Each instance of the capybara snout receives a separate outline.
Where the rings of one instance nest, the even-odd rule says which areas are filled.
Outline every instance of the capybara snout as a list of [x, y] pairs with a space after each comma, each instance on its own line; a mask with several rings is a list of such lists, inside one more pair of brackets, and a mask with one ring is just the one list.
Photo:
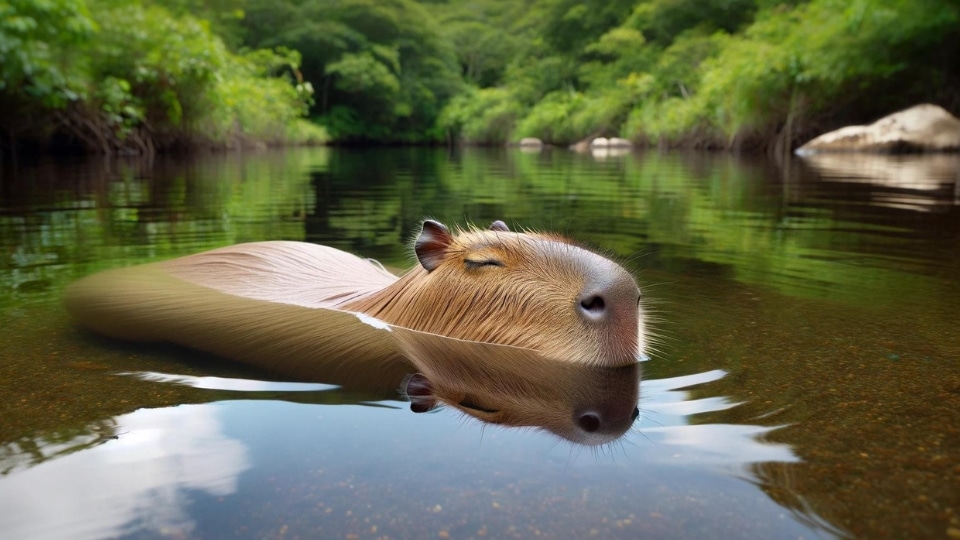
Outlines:
[[576, 298], [578, 310], [585, 320], [600, 323], [621, 318], [634, 317], [638, 315], [640, 292], [632, 276], [618, 265], [608, 260], [597, 257], [598, 261], [593, 261], [593, 268], [586, 268], [583, 272], [584, 283], [580, 292]]
[[584, 284], [576, 300], [576, 310], [589, 328], [593, 329], [597, 338], [606, 342], [606, 349], [617, 351], [619, 345], [625, 348], [624, 354], [628, 355], [627, 348], [641, 352], [643, 333], [640, 299], [640, 291], [632, 275], [615, 263], [599, 256], [589, 257], [594, 266], [583, 270]]

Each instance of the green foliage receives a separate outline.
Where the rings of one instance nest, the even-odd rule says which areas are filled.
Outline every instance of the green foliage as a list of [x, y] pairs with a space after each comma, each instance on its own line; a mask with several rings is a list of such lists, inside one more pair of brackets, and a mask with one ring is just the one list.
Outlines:
[[[761, 0], [648, 0], [606, 3], [542, 0], [529, 3], [513, 24], [497, 21], [527, 40], [498, 80], [490, 82], [515, 98], [522, 109], [508, 138], [534, 135], [560, 144], [590, 136], [620, 134], [645, 143], [710, 146], [794, 144], [826, 117], [840, 121], [866, 121], [924, 100], [948, 105], [960, 101], [960, 6], [933, 0], [816, 0], [784, 3]], [[474, 121], [473, 134], [486, 131]]]
[[[758, 4], [753, 0], [647, 0], [637, 4], [633, 12], [625, 23], [626, 27], [635, 28], [643, 33], [650, 42], [662, 46], [668, 46], [679, 36], [692, 29], [697, 29], [703, 33], [709, 33], [719, 30], [729, 33], [734, 32], [752, 20]], [[776, 6], [783, 5], [777, 1]]]
[[[719, 41], [721, 50], [701, 63], [698, 91], [690, 99], [651, 104], [675, 116], [680, 123], [667, 122], [675, 131], [684, 132], [696, 126], [704, 126], [730, 140], [753, 135], [769, 139], [796, 115], [835, 110], [841, 105], [868, 117], [891, 112], [897, 108], [910, 105], [913, 92], [882, 92], [884, 88], [902, 88], [906, 81], [931, 85], [942, 81], [945, 74], [934, 66], [945, 65], [937, 50], [959, 37], [960, 10], [942, 3], [924, 0], [861, 0], [851, 4], [834, 0], [816, 0], [793, 9], [780, 7], [762, 12], [757, 21], [742, 33]], [[916, 93], [918, 99], [943, 97], [930, 90]], [[955, 77], [958, 64], [954, 57], [952, 69]]]
[[584, 96], [578, 92], [558, 91], [547, 95], [528, 112], [517, 128], [517, 138], [526, 137], [536, 137], [551, 143], [567, 143], [576, 139], [577, 135], [574, 131], [570, 118], [574, 111], [583, 105]]
[[188, 16], [200, 20], [206, 21], [211, 31], [221, 39], [231, 50], [235, 52], [243, 48], [244, 38], [244, 32], [243, 23], [246, 16], [244, 8], [245, 0], [151, 0], [150, 4], [164, 7], [172, 14], [177, 17], [183, 17]]
[[184, 13], [177, 16], [163, 6], [105, 0], [78, 1], [16, 0], [18, 4], [2, 5], [5, 14], [0, 41], [3, 78], [0, 82], [0, 103], [7, 104], [0, 122], [6, 133], [19, 133], [41, 141], [57, 133], [90, 149], [103, 152], [124, 151], [149, 152], [153, 148], [197, 145], [229, 146], [249, 141], [284, 142], [290, 123], [304, 115], [313, 95], [310, 87], [298, 79], [299, 53], [287, 50], [231, 53], [206, 21]]
[[[499, 143], [531, 135], [562, 145], [594, 136], [627, 136], [639, 142], [713, 146], [791, 144], [805, 134], [840, 122], [866, 121], [914, 103], [931, 101], [953, 109], [960, 99], [960, 6], [940, 0], [532, 0], [524, 2], [509, 0], [95, 0], [11, 0], [0, 5], [0, 141], [66, 139], [100, 151], [281, 142], [309, 131], [307, 139], [346, 142], [423, 143], [458, 140], [473, 143]], [[322, 134], [296, 121], [306, 115], [325, 130]]]
[[95, 31], [96, 26], [85, 4], [71, 0], [7, 0], [0, 4], [0, 90], [6, 97], [34, 103], [41, 107], [60, 108], [83, 95], [83, 76], [72, 69], [72, 64], [81, 60], [75, 49], [83, 45]]
[[451, 20], [443, 25], [442, 30], [453, 48], [455, 53], [461, 64], [463, 75], [467, 82], [480, 86], [488, 86], [496, 83], [503, 75], [514, 51], [520, 47], [517, 37], [509, 33], [502, 27], [486, 21], [466, 20], [467, 21]]
[[158, 129], [165, 130], [179, 127], [185, 117], [191, 121], [202, 118], [204, 111], [215, 105], [211, 102], [209, 90], [215, 85], [215, 78], [228, 64], [227, 52], [222, 42], [211, 33], [207, 24], [189, 17], [175, 18], [164, 7], [143, 7], [132, 3], [115, 8], [95, 6], [96, 14], [104, 28], [110, 28], [111, 32], [104, 32], [94, 44], [91, 52], [94, 79], [122, 77], [129, 81], [130, 97], [140, 105], [145, 112], [144, 117], [136, 120], [149, 122]]
[[612, 29], [618, 26], [631, 11], [635, 2], [631, 0], [543, 0], [539, 3], [543, 12], [541, 34], [548, 45], [554, 50], [561, 53], [578, 53]]
[[340, 141], [417, 142], [438, 140], [443, 133], [436, 126], [441, 107], [461, 87], [452, 50], [443, 40], [433, 18], [423, 6], [411, 0], [374, 1], [370, 0], [289, 0], [283, 1], [249, 0], [245, 8], [248, 15], [245, 22], [249, 43], [259, 47], [282, 45], [298, 50], [303, 54], [303, 76], [317, 91], [317, 98], [311, 112], [330, 132], [333, 137]]
[[[222, 140], [224, 136], [240, 137], [268, 143], [304, 142], [301, 137], [290, 139], [291, 127], [305, 114], [312, 99], [312, 91], [307, 83], [293, 85], [283, 77], [272, 77], [268, 74], [279, 72], [296, 73], [300, 55], [294, 51], [280, 49], [276, 52], [260, 50], [241, 56], [232, 57], [231, 66], [216, 83], [211, 93], [215, 102], [207, 121]], [[308, 135], [304, 126], [300, 125], [294, 133], [301, 132], [310, 140], [326, 137], [315, 134]]]
[[305, 119], [297, 119], [288, 124], [285, 138], [287, 142], [299, 145], [313, 146], [324, 145], [330, 142], [331, 138], [328, 132], [324, 127]]
[[501, 88], [489, 88], [483, 89], [471, 88], [452, 99], [443, 112], [438, 121], [440, 127], [445, 130], [450, 138], [461, 137], [465, 143], [503, 143], [510, 139], [515, 124], [523, 109], [511, 93]]
[[377, 57], [370, 50], [359, 53], [346, 53], [337, 61], [327, 64], [325, 74], [335, 81], [333, 86], [339, 91], [352, 94], [365, 94], [365, 98], [372, 101], [379, 101], [388, 105], [394, 102], [397, 94], [400, 90], [400, 82], [388, 63]]

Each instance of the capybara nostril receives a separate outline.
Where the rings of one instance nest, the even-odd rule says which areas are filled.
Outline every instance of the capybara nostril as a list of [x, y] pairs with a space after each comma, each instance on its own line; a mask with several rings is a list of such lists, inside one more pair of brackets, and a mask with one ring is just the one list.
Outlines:
[[606, 303], [601, 295], [592, 295], [585, 298], [580, 301], [580, 306], [584, 313], [593, 318], [597, 318], [603, 315], [606, 307]]
[[635, 420], [634, 421], [639, 417], [639, 409], [636, 407], [635, 406], [631, 415], [631, 420]]
[[588, 433], [595, 433], [600, 427], [601, 421], [598, 415], [592, 412], [590, 413], [584, 413], [577, 418], [577, 423], [582, 430]]

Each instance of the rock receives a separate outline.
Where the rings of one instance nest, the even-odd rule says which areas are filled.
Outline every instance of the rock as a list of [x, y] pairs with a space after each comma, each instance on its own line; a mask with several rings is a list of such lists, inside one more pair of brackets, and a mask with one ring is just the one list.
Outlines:
[[591, 141], [588, 139], [584, 139], [570, 146], [569, 145], [569, 149], [577, 152], [584, 153], [590, 151]]
[[609, 139], [602, 137], [598, 137], [593, 139], [590, 143], [590, 148], [609, 148]]
[[591, 152], [596, 155], [598, 150], [617, 149], [629, 149], [633, 146], [630, 140], [616, 137], [611, 138], [599, 137], [591, 139], [585, 139], [569, 147], [572, 150], [579, 152]]
[[527, 137], [521, 139], [518, 144], [521, 147], [543, 147], [543, 142], [538, 138], [531, 137]]
[[960, 150], [960, 120], [939, 106], [930, 104], [921, 104], [885, 117], [867, 126], [848, 126], [820, 136], [800, 147], [796, 152], [800, 155], [824, 152], [867, 152], [890, 153], [913, 152], [940, 152]]
[[631, 150], [630, 148], [606, 146], [608, 147], [594, 147], [590, 149], [591, 156], [598, 160], [603, 160], [609, 158], [621, 157], [629, 154]]

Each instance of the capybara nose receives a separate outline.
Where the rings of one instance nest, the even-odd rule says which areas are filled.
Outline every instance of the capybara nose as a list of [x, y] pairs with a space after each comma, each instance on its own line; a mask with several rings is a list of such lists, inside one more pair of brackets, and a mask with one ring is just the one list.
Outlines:
[[612, 262], [605, 272], [596, 272], [588, 276], [581, 293], [576, 298], [578, 310], [583, 318], [589, 321], [596, 322], [621, 319], [630, 316], [635, 317], [638, 310], [639, 291], [633, 278], [626, 272], [619, 268], [613, 268]]
[[602, 295], [594, 294], [583, 296], [579, 301], [579, 307], [584, 316], [591, 320], [598, 320], [602, 318], [606, 310], [606, 301]]

